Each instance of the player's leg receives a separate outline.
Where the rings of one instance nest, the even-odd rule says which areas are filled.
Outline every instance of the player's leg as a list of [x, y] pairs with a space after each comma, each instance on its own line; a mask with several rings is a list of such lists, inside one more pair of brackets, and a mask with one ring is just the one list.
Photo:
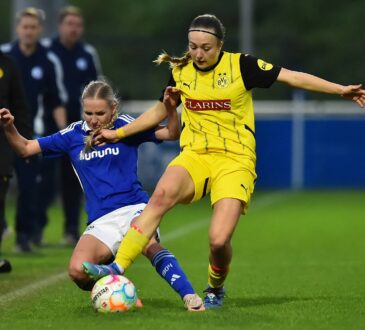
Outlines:
[[167, 249], [162, 247], [155, 237], [153, 237], [144, 250], [143, 253], [151, 262], [156, 271], [168, 284], [173, 290], [179, 294], [184, 303], [186, 308], [190, 311], [200, 311], [204, 310], [203, 300], [197, 295], [191, 284], [175, 256]]
[[118, 250], [115, 261], [122, 271], [128, 268], [142, 252], [155, 232], [160, 223], [162, 216], [171, 208], [176, 204], [191, 201], [194, 195], [194, 183], [186, 169], [180, 166], [170, 166], [165, 172], [160, 179], [154, 192], [149, 202], [144, 210], [136, 220], [132, 227], [128, 231], [121, 244]]
[[222, 306], [225, 291], [224, 290], [224, 282], [227, 276], [232, 257], [232, 253], [231, 240], [232, 236], [241, 214], [241, 210], [242, 206], [241, 201], [236, 199], [227, 198], [220, 200], [214, 204], [212, 218], [209, 231], [209, 239], [210, 249], [208, 273], [208, 288], [205, 290], [206, 294], [204, 301], [206, 309]]
[[213, 206], [213, 213], [209, 231], [209, 237], [210, 251], [208, 271], [208, 288], [206, 289], [205, 306], [207, 308], [221, 307], [225, 293], [224, 288], [224, 282], [228, 274], [232, 256], [231, 239], [241, 214], [245, 213], [254, 189], [254, 183], [256, 178], [254, 157], [247, 156], [236, 160], [227, 157], [217, 156], [213, 156], [214, 169], [212, 169], [213, 175], [213, 180], [211, 194], [211, 199]]
[[109, 247], [100, 240], [94, 236], [89, 234], [82, 235], [74, 249], [71, 259], [70, 259], [68, 271], [71, 278], [81, 289], [86, 290], [91, 290], [96, 280], [91, 279], [83, 270], [82, 263], [86, 261], [97, 264], [102, 263], [106, 263], [112, 259], [113, 255]]

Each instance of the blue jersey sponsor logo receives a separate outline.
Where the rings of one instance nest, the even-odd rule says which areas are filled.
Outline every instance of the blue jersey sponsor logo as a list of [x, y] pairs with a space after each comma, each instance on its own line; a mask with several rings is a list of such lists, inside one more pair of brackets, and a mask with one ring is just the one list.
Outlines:
[[85, 153], [83, 152], [80, 153], [80, 160], [90, 160], [94, 158], [102, 158], [108, 155], [119, 155], [119, 148], [113, 147], [114, 148], [109, 147], [108, 148], [101, 150], [95, 150], [88, 152]]

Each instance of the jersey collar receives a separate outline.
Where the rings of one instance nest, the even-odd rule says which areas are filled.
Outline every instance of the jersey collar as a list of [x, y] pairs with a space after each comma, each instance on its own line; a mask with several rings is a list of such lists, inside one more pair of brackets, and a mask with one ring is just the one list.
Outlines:
[[194, 68], [199, 71], [203, 72], [207, 72], [212, 70], [216, 68], [220, 62], [222, 57], [223, 57], [224, 53], [223, 51], [222, 51], [219, 56], [218, 60], [214, 65], [210, 67], [205, 69], [201, 69], [196, 66], [194, 62], [193, 63]]

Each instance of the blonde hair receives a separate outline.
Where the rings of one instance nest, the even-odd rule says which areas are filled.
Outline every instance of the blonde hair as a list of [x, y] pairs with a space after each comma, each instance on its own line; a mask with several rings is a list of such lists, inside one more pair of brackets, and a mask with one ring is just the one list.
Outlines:
[[108, 129], [113, 127], [114, 123], [118, 117], [118, 112], [119, 100], [112, 88], [106, 81], [102, 80], [95, 80], [97, 81], [92, 81], [85, 87], [81, 96], [82, 103], [86, 98], [89, 98], [105, 100], [110, 107], [115, 107], [115, 112], [109, 123], [107, 123], [98, 128], [85, 138], [85, 146], [81, 154], [83, 154], [89, 151], [92, 147], [92, 143], [94, 136], [98, 133], [103, 129]]
[[16, 24], [18, 24], [22, 18], [27, 16], [32, 17], [37, 19], [40, 24], [42, 24], [45, 20], [46, 16], [44, 10], [33, 7], [27, 7], [17, 13], [16, 16]]
[[77, 17], [83, 18], [83, 15], [81, 9], [78, 7], [70, 5], [62, 8], [59, 13], [58, 20], [59, 23], [62, 23], [65, 18], [70, 15], [79, 16]]

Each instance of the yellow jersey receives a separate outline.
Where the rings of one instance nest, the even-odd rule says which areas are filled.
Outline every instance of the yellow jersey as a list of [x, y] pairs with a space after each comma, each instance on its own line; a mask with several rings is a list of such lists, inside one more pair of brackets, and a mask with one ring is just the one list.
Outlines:
[[175, 67], [172, 71], [173, 84], [181, 90], [182, 114], [182, 130], [180, 140], [181, 149], [193, 150], [198, 153], [215, 152], [231, 153], [241, 155], [255, 153], [255, 134], [254, 111], [251, 88], [256, 87], [269, 87], [277, 78], [280, 68], [248, 55], [237, 53], [222, 52], [218, 62], [214, 67], [206, 71], [199, 70], [191, 60], [188, 64], [182, 67]]

